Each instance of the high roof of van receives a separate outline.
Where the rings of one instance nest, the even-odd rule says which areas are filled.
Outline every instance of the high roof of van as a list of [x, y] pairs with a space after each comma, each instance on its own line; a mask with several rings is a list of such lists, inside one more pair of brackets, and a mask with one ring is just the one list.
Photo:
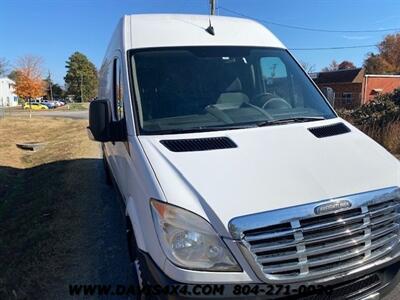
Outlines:
[[[124, 34], [125, 49], [135, 49], [157, 47], [192, 46], [249, 46], [286, 48], [270, 31], [260, 24], [252, 20], [231, 17], [200, 15], [168, 14], [139, 14], [135, 15], [124, 16], [122, 21]], [[209, 25], [210, 19], [216, 35], [206, 32], [206, 29]]]

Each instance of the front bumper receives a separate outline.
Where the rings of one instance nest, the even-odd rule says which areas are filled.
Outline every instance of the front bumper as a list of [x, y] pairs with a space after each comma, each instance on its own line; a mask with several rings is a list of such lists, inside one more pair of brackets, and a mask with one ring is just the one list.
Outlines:
[[146, 278], [148, 285], [143, 292], [144, 299], [253, 299], [302, 299], [307, 300], [330, 299], [352, 299], [356, 300], [367, 299], [372, 300], [381, 299], [393, 289], [400, 282], [400, 261], [394, 262], [379, 266], [379, 268], [371, 268], [355, 275], [349, 276], [344, 279], [333, 280], [327, 285], [314, 285], [310, 284], [286, 285], [250, 284], [245, 283], [241, 284], [216, 284], [212, 283], [198, 284], [187, 284], [175, 281], [171, 279], [163, 273], [148, 254], [144, 252], [140, 252], [139, 257], [141, 264], [145, 266], [145, 273], [141, 275]]

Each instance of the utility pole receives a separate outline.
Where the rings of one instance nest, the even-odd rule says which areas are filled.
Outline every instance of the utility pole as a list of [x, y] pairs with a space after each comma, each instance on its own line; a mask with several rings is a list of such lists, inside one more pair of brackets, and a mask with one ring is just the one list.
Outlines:
[[48, 74], [49, 80], [49, 84], [50, 94], [50, 98], [51, 102], [53, 100], [53, 96], [52, 85], [51, 75], [50, 70]]
[[210, 15], [215, 15], [216, 4], [216, 0], [209, 0], [210, 4]]
[[83, 102], [83, 91], [82, 87], [83, 83], [83, 75], [81, 71], [80, 76], [80, 90], [81, 98], [81, 102]]

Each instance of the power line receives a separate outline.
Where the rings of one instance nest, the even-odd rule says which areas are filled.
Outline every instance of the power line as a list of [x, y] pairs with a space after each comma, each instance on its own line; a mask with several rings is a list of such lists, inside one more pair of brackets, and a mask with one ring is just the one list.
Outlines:
[[311, 31], [315, 32], [336, 33], [368, 33], [381, 32], [400, 31], [400, 27], [396, 28], [377, 29], [373, 30], [372, 29], [360, 30], [340, 30], [324, 29], [308, 27], [293, 25], [286, 24], [262, 19], [255, 18], [239, 12], [220, 6], [217, 8], [225, 11], [242, 17], [249, 18], [257, 21], [261, 23], [269, 24], [282, 27], [299, 30]]
[[380, 45], [375, 44], [371, 44], [369, 45], [364, 45], [346, 46], [329, 47], [325, 47], [307, 48], [289, 48], [289, 50], [301, 51], [318, 50], [335, 50], [348, 49], [367, 48], [376, 47]]
[[[400, 28], [383, 29], [377, 30], [335, 30], [321, 29], [305, 27], [291, 25], [279, 23], [274, 22], [261, 19], [254, 18], [250, 16], [219, 6], [218, 8], [237, 15], [255, 20], [261, 23], [265, 23], [293, 29], [313, 31], [321, 32], [348, 33], [357, 33], [376, 32], [391, 31], [400, 30]], [[298, 51], [303, 51], [324, 50], [335, 50], [350, 49], [367, 48], [376, 47], [380, 45], [374, 44], [367, 44], [369, 45], [364, 45], [342, 46], [325, 47], [295, 48], [289, 48], [289, 50]]]

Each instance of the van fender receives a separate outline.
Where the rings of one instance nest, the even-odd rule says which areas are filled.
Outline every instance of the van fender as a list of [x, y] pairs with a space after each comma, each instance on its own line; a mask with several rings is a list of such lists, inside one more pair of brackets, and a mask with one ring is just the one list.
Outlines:
[[134, 234], [136, 238], [136, 241], [138, 248], [146, 252], [148, 252], [147, 251], [143, 236], [143, 232], [144, 232], [139, 222], [138, 223], [139, 217], [137, 214], [137, 210], [134, 204], [134, 200], [131, 196], [127, 198], [126, 205], [126, 215], [129, 219], [133, 228]]

